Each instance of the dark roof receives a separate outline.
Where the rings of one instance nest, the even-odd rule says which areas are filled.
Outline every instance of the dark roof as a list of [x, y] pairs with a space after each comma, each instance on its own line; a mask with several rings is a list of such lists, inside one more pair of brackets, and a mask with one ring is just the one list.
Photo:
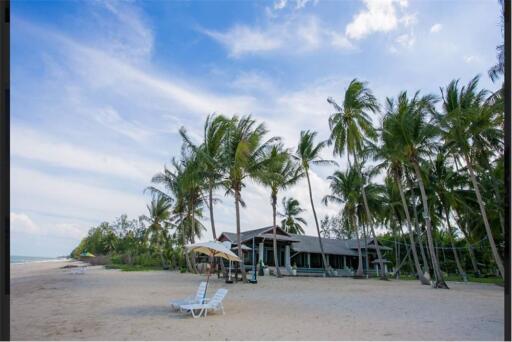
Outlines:
[[[341, 255], [356, 256], [358, 255], [356, 250], [351, 249], [346, 240], [339, 240], [322, 238], [322, 242], [325, 254]], [[292, 235], [296, 238], [301, 242], [292, 243], [292, 249], [297, 252], [316, 253], [321, 253], [318, 237], [314, 236], [302, 235]]]
[[[316, 253], [320, 253], [320, 246], [318, 241], [318, 237], [314, 236], [290, 234], [277, 227], [278, 231], [278, 240], [292, 242], [291, 247], [293, 251], [297, 252]], [[357, 256], [357, 239], [334, 239], [322, 238], [323, 247], [326, 254], [339, 255]], [[241, 238], [242, 242], [251, 241], [253, 237], [263, 237], [268, 239], [272, 238], [272, 226], [241, 232]], [[223, 232], [219, 237], [220, 240], [223, 236], [232, 242], [237, 243], [236, 233]], [[368, 250], [375, 250], [375, 245], [372, 238], [367, 238]], [[364, 239], [360, 239], [360, 248], [364, 249], [365, 246]], [[380, 246], [381, 250], [391, 250], [391, 248], [383, 246]]]

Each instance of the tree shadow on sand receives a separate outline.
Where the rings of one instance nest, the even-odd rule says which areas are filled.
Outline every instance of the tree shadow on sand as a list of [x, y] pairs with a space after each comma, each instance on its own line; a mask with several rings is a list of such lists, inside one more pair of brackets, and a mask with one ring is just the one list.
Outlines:
[[139, 305], [137, 306], [126, 306], [115, 309], [111, 311], [113, 314], [125, 316], [138, 317], [148, 316], [153, 317], [165, 317], [169, 318], [182, 319], [187, 316], [179, 312], [172, 311], [169, 306], [161, 305]]

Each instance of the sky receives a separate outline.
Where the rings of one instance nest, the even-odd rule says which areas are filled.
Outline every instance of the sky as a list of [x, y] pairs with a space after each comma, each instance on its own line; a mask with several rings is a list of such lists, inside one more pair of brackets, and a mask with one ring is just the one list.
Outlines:
[[[318, 132], [318, 141], [327, 139], [329, 134], [328, 119], [334, 108], [325, 100], [331, 96], [340, 104], [348, 83], [355, 78], [366, 81], [381, 103], [402, 90], [439, 94], [439, 88], [459, 77], [464, 84], [480, 73], [482, 87], [493, 90], [499, 88], [487, 77], [487, 71], [496, 61], [495, 47], [501, 42], [498, 1], [487, 0], [445, 1], [383, 0], [324, 1], [318, 0], [278, 0], [264, 1], [14, 1], [11, 7], [11, 255], [56, 257], [69, 254], [91, 227], [126, 213], [131, 219], [146, 213], [150, 195], [143, 193], [153, 176], [179, 154], [181, 141], [178, 130], [183, 125], [195, 141], [200, 142], [204, 120], [209, 113], [251, 115], [269, 129], [269, 136], [280, 136], [286, 146], [295, 149], [301, 130], [310, 129]], [[247, 206], [241, 213], [242, 231], [272, 225], [269, 190], [249, 181], [242, 194]], [[327, 177], [335, 167], [313, 167], [311, 177], [314, 199], [319, 217], [336, 214], [340, 208], [321, 204], [321, 198], [329, 192]], [[214, 207], [217, 231], [236, 231], [233, 198], [218, 190], [216, 196], [222, 201]], [[307, 221], [306, 234], [316, 233], [305, 180], [278, 196], [294, 196], [307, 211], [302, 215]], [[335, 160], [345, 169], [347, 160], [332, 156], [332, 149], [326, 148], [322, 157]], [[212, 240], [206, 209], [203, 222], [208, 229], [201, 240]], [[382, 115], [376, 114], [372, 118], [377, 126]]]

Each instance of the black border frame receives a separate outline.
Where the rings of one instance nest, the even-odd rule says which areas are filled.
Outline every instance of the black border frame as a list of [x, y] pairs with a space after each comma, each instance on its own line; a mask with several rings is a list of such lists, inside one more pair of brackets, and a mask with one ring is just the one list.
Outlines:
[[510, 293], [511, 281], [511, 265], [510, 261], [511, 253], [510, 233], [511, 213], [511, 178], [510, 174], [511, 158], [511, 83], [511, 44], [511, 20], [510, 16], [511, 12], [511, 0], [504, 0], [503, 6], [504, 14], [504, 56], [505, 60], [504, 73], [504, 82], [503, 86], [505, 105], [505, 152], [504, 160], [505, 166], [505, 217], [505, 249], [504, 254], [505, 271], [504, 320], [505, 327], [504, 340], [511, 341], [511, 297]]
[[[0, 0], [0, 79], [0, 204], [0, 340], [10, 340], [10, 334], [10, 0]], [[511, 136], [511, 33], [511, 12], [512, 0], [503, 0], [504, 20], [504, 54], [505, 60], [504, 71], [504, 82], [503, 86], [505, 105], [505, 121], [504, 125], [505, 135], [505, 188], [506, 193], [504, 205], [505, 209], [505, 253], [504, 319], [505, 328], [504, 333], [504, 341], [511, 341], [511, 251], [510, 231], [511, 215]]]
[[10, 0], [0, 0], [0, 40], [1, 50], [0, 59], [1, 63], [0, 70], [0, 137], [0, 188], [2, 195], [0, 199], [0, 305], [0, 340], [10, 340]]

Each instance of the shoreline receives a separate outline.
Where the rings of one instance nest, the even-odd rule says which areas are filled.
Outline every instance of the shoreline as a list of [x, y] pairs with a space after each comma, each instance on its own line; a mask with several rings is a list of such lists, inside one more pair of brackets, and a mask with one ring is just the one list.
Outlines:
[[258, 277], [258, 284], [225, 284], [222, 280], [211, 276], [208, 295], [222, 287], [229, 291], [224, 303], [226, 314], [215, 314], [199, 319], [170, 311], [167, 301], [193, 295], [204, 276], [167, 271], [127, 272], [106, 269], [102, 266], [89, 266], [85, 274], [72, 274], [70, 269], [60, 269], [64, 265], [79, 263], [74, 261], [21, 264], [11, 271], [11, 337], [15, 340], [228, 340], [236, 339], [289, 340], [498, 340], [503, 338], [503, 288], [490, 284], [468, 284], [449, 282], [450, 290], [436, 290], [408, 280], [384, 282], [346, 278]]

